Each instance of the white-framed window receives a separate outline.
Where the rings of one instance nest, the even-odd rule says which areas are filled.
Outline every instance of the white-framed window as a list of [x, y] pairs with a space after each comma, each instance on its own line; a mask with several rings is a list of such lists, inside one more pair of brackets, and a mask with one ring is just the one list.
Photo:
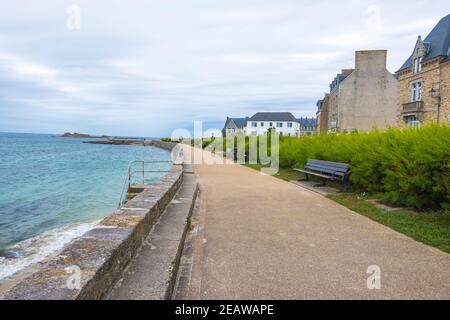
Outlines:
[[413, 69], [414, 73], [417, 73], [422, 71], [422, 63], [423, 57], [417, 57], [419, 58], [415, 58], [413, 62], [414, 62], [413, 65]]
[[415, 102], [420, 101], [422, 100], [423, 84], [423, 82], [422, 81], [419, 81], [411, 83], [411, 102]]
[[269, 126], [272, 127], [273, 127], [273, 122], [270, 122]]
[[251, 123], [252, 127], [257, 127], [257, 122], [253, 122]]
[[278, 128], [282, 128], [283, 127], [283, 123], [281, 122], [277, 122], [276, 125]]
[[407, 125], [411, 127], [420, 127], [421, 123], [417, 118], [415, 115], [409, 115], [411, 116], [406, 116], [404, 119]]
[[260, 122], [260, 126], [263, 127], [264, 127], [264, 122]]
[[292, 122], [288, 122], [287, 125], [288, 128], [292, 128], [293, 127], [293, 123]]

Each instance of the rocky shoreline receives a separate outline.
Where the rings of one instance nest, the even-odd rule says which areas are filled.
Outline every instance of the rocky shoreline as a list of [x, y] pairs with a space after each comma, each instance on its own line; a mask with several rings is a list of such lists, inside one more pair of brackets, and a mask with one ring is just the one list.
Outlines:
[[106, 140], [105, 140], [84, 141], [83, 143], [96, 144], [117, 145], [145, 145], [143, 146], [150, 145], [150, 141], [141, 140], [123, 139], [108, 139]]
[[110, 136], [105, 136], [107, 135], [99, 136], [93, 136], [89, 134], [76, 133], [73, 133], [67, 132], [63, 134], [62, 137], [69, 138], [99, 138], [108, 139], [112, 137]]

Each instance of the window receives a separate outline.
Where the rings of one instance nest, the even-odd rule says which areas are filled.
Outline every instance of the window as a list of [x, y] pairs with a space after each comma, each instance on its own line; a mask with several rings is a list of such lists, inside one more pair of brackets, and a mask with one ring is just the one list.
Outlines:
[[272, 127], [273, 127], [273, 122], [270, 122], [269, 126]]
[[292, 122], [288, 122], [287, 125], [288, 128], [292, 128], [293, 126]]
[[413, 127], [418, 127], [422, 124], [421, 123], [414, 114], [410, 116], [406, 116], [404, 119], [408, 126]]
[[411, 101], [413, 102], [420, 101], [422, 100], [423, 84], [421, 81], [419, 81], [411, 84]]
[[277, 122], [276, 125], [278, 128], [282, 128], [283, 127], [283, 123], [281, 122]]
[[413, 70], [415, 74], [416, 73], [417, 73], [422, 71], [422, 63], [423, 57], [418, 57], [420, 58], [415, 58], [414, 61], [414, 65], [413, 63], [414, 68]]
[[264, 122], [262, 122], [260, 123], [261, 127], [264, 127]]
[[252, 127], [257, 127], [257, 122], [252, 122]]

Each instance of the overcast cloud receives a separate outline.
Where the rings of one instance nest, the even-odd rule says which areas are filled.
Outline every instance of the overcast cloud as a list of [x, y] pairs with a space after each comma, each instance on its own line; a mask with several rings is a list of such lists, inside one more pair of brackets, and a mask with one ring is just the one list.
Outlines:
[[[202, 120], [210, 127], [221, 128], [226, 116], [249, 116], [258, 111], [290, 111], [298, 117], [315, 115], [315, 103], [327, 91], [328, 85], [340, 69], [353, 67], [355, 49], [388, 49], [388, 70], [395, 72], [412, 51], [418, 34], [425, 36], [440, 19], [450, 13], [449, 0], [389, 1], [211, 0], [124, 0], [118, 1], [0, 0], [0, 131], [54, 133], [72, 131], [111, 135], [166, 136], [175, 128], [191, 128], [194, 120]], [[81, 10], [81, 30], [70, 30], [67, 26], [67, 7], [77, 4]]]

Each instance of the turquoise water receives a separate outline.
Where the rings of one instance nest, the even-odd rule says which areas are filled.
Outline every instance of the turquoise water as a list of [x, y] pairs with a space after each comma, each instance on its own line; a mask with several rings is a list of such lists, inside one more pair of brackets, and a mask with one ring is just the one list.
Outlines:
[[[75, 229], [79, 233], [85, 231], [82, 223], [92, 223], [116, 209], [121, 193], [129, 162], [133, 160], [170, 160], [170, 152], [152, 147], [84, 144], [82, 139], [64, 138], [52, 135], [0, 133], [0, 249], [10, 248], [22, 243], [21, 248], [26, 251], [26, 246], [38, 246], [37, 242], [29, 239], [38, 239], [41, 234], [52, 235], [53, 242], [65, 237], [64, 232], [69, 233]], [[171, 168], [169, 163], [145, 167], [164, 170]], [[159, 179], [162, 173], [145, 176], [151, 180]], [[57, 237], [51, 230], [60, 230]]]

